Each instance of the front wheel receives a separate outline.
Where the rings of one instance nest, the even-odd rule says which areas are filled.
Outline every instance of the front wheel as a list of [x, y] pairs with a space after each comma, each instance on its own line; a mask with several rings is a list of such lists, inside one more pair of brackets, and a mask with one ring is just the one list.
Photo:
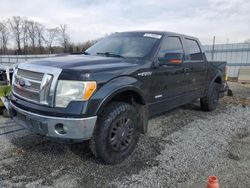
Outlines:
[[211, 87], [208, 91], [206, 96], [200, 99], [201, 110], [202, 109], [204, 111], [211, 111], [215, 110], [218, 105], [219, 101], [219, 92], [220, 84], [217, 83], [213, 83]]
[[96, 127], [93, 138], [90, 147], [93, 153], [97, 158], [99, 160], [104, 163], [109, 164], [115, 164], [120, 163], [128, 157], [133, 151], [139, 139], [139, 133], [140, 135], [138, 124], [137, 114], [135, 108], [131, 105], [127, 103], [119, 102], [112, 102], [107, 106], [102, 114], [98, 118]]

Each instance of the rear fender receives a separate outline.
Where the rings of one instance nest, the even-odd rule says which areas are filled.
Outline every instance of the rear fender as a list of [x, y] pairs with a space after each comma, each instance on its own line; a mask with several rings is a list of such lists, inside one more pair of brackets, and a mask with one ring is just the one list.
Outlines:
[[219, 72], [216, 74], [215, 75], [211, 80], [208, 87], [207, 92], [207, 93], [211, 90], [213, 85], [213, 84], [217, 81], [215, 80], [219, 78], [221, 81], [221, 87], [223, 87], [223, 76], [221, 72]]

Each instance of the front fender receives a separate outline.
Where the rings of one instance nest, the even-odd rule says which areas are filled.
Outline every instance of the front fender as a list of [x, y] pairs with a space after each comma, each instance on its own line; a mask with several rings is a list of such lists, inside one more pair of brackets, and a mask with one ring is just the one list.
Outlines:
[[137, 93], [140, 97], [144, 105], [146, 102], [146, 95], [145, 88], [142, 82], [133, 77], [126, 76], [122, 76], [111, 80], [105, 84], [99, 89], [97, 91], [91, 98], [91, 99], [88, 104], [87, 110], [87, 114], [92, 115], [96, 115], [103, 110], [103, 109], [108, 102], [117, 94], [124, 91], [133, 91]]

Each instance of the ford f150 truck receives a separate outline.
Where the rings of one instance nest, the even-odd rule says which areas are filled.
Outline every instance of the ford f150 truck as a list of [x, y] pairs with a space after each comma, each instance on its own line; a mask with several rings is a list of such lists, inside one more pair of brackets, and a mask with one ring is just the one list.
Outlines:
[[124, 32], [112, 34], [96, 43], [80, 55], [71, 55], [60, 57], [37, 60], [19, 64], [14, 70], [11, 100], [12, 115], [15, 121], [37, 134], [53, 138], [80, 141], [88, 140], [94, 155], [103, 163], [112, 164], [120, 163], [132, 153], [138, 141], [140, 133], [146, 133], [148, 128], [148, 118], [163, 112], [191, 102], [200, 99], [201, 110], [210, 111], [215, 109], [218, 104], [219, 97], [223, 95], [226, 88], [225, 71], [226, 62], [208, 62], [198, 39], [193, 37], [169, 32], [147, 31], [139, 32]]

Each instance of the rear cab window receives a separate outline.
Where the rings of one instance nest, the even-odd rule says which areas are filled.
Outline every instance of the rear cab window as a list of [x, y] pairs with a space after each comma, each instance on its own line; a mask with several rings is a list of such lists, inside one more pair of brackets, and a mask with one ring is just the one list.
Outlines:
[[185, 43], [186, 50], [188, 57], [189, 55], [189, 60], [194, 61], [203, 61], [203, 55], [199, 45], [197, 41], [193, 39], [184, 38], [186, 39], [184, 39]]

